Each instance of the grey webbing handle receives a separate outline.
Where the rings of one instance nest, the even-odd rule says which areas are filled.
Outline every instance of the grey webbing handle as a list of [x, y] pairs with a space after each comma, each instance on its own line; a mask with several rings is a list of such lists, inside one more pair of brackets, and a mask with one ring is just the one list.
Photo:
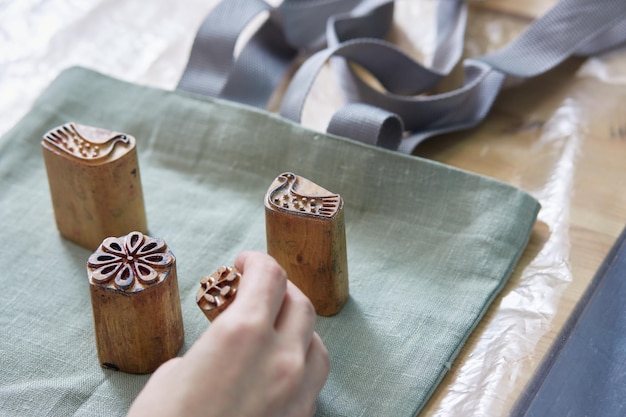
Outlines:
[[[219, 3], [202, 23], [194, 41], [187, 66], [179, 82], [177, 89], [215, 97], [223, 97], [255, 106], [263, 106], [278, 81], [295, 55], [297, 51], [284, 44], [281, 32], [273, 19], [267, 19], [254, 35], [236, 60], [234, 54], [236, 43], [240, 35], [255, 17], [264, 12], [269, 11], [270, 7], [263, 0], [227, 0]], [[261, 60], [265, 65], [255, 65]]]
[[[210, 96], [223, 98], [259, 107], [264, 107], [275, 88], [283, 77], [299, 50], [308, 50], [323, 45], [326, 22], [330, 16], [336, 13], [350, 10], [362, 0], [285, 0], [279, 8], [274, 8], [262, 0], [224, 0], [217, 5], [204, 20], [198, 31], [194, 41], [187, 66], [176, 89]], [[240, 36], [255, 18], [266, 12], [269, 16], [254, 33], [236, 58], [235, 47]]]
[[[201, 28], [179, 88], [263, 106], [289, 65], [297, 50], [309, 49], [320, 44], [322, 26], [327, 22], [326, 35], [327, 47], [308, 58], [295, 74], [283, 98], [280, 111], [284, 117], [300, 122], [304, 103], [318, 73], [327, 61], [331, 60], [349, 104], [338, 111], [329, 124], [328, 132], [409, 153], [425, 139], [441, 133], [472, 127], [481, 122], [491, 107], [507, 75], [529, 78], [547, 71], [572, 55], [589, 55], [622, 44], [626, 39], [626, 0], [562, 0], [544, 16], [533, 23], [518, 39], [499, 51], [476, 59], [467, 59], [462, 63], [465, 77], [464, 84], [456, 90], [434, 95], [423, 95], [450, 72], [461, 56], [467, 7], [461, 0], [439, 1], [437, 12], [438, 28], [434, 60], [430, 68], [426, 68], [383, 39], [391, 25], [393, 13], [393, 1], [371, 0], [285, 0], [279, 9], [273, 9], [259, 0], [225, 0], [206, 20], [230, 21], [230, 25], [210, 23], [211, 28], [219, 27], [224, 33], [216, 37], [213, 33], [207, 37], [222, 41], [227, 47], [211, 46], [221, 52], [232, 46], [230, 53], [210, 55], [209, 60], [223, 59], [230, 65], [212, 62], [208, 72], [200, 71], [194, 56]], [[245, 26], [242, 22], [261, 11], [270, 11], [270, 17], [241, 53], [236, 61], [233, 57], [235, 32]], [[382, 91], [374, 89], [353, 72], [347, 62], [356, 62], [373, 74], [386, 90]], [[189, 85], [203, 84], [203, 78], [220, 80], [221, 88], [205, 92]], [[271, 26], [272, 42], [266, 32], [265, 25]], [[402, 138], [402, 128], [408, 131], [407, 137]], [[233, 15], [235, 3], [241, 8]], [[302, 26], [303, 19], [309, 21], [309, 25]]]

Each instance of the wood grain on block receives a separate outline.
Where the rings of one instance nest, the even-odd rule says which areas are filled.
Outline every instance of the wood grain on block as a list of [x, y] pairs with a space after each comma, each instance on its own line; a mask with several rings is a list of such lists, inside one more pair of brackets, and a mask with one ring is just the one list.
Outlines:
[[330, 192], [309, 180], [291, 173], [283, 173], [274, 180], [268, 189], [265, 201], [267, 250], [287, 272], [289, 279], [309, 297], [319, 315], [328, 316], [338, 313], [346, 302], [349, 294], [347, 256], [343, 205], [343, 201], [340, 195]]
[[197, 304], [209, 321], [212, 321], [228, 307], [235, 298], [238, 288], [241, 275], [235, 267], [227, 267], [223, 266], [211, 275], [207, 277], [203, 277], [200, 282], [200, 287], [197, 292], [196, 297]]
[[135, 231], [121, 238], [110, 237], [105, 239], [97, 250], [89, 258], [87, 264], [98, 356], [101, 366], [125, 372], [141, 374], [151, 372], [166, 361], [176, 356], [182, 345], [184, 339], [182, 316], [177, 280], [176, 259], [163, 240], [149, 237]]
[[146, 232], [147, 226], [142, 189], [134, 137], [130, 135], [82, 125], [71, 122], [46, 132], [41, 142], [57, 227], [62, 236], [90, 250], [95, 250], [103, 239], [109, 236], [118, 236], [127, 234], [134, 230]]

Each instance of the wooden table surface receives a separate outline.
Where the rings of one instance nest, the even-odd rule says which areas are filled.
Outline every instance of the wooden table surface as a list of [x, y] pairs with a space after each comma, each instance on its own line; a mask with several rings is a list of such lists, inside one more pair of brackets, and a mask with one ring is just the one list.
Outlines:
[[[423, 415], [506, 415], [537, 368], [611, 247], [626, 224], [626, 49], [591, 59], [572, 59], [545, 75], [511, 86], [501, 94], [486, 121], [475, 129], [434, 139], [417, 150], [418, 155], [502, 180], [530, 192], [542, 205], [530, 242], [510, 280], [464, 348], [451, 370], [426, 407]], [[555, 1], [512, 2], [505, 0], [489, 0], [475, 3], [470, 14], [467, 35], [468, 46], [500, 43], [484, 41], [496, 31], [505, 43], [530, 23], [529, 17], [542, 15]], [[487, 396], [473, 390], [487, 390]]]
[[[498, 179], [528, 191], [543, 205], [528, 246], [505, 289], [498, 296], [422, 413], [427, 416], [506, 416], [532, 376], [626, 222], [626, 48], [589, 59], [571, 59], [554, 70], [533, 80], [514, 81], [501, 93], [486, 121], [474, 129], [431, 139], [416, 150], [417, 155]], [[61, 70], [75, 64], [87, 66], [129, 81], [173, 89], [185, 65], [196, 27], [216, 1], [187, 0], [184, 7], [174, 7], [166, 0], [156, 0], [148, 3], [105, 0], [40, 2], [15, 0], [0, 4], [0, 134], [4, 133], [27, 111], [35, 98]], [[556, 1], [472, 0], [466, 36], [466, 56], [476, 56], [496, 49], [516, 37], [535, 18], [549, 9]], [[433, 9], [434, 0], [401, 0], [397, 2], [396, 26], [389, 38], [420, 59], [427, 58], [432, 24], [416, 22]], [[329, 70], [321, 74], [305, 111], [304, 125], [323, 130], [333, 109], [341, 100]]]

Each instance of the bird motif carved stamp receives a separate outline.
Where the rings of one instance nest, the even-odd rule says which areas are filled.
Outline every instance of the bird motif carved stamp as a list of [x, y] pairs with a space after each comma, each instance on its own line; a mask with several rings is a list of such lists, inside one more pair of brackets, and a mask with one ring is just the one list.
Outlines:
[[70, 122], [49, 131], [44, 136], [44, 141], [62, 152], [79, 159], [96, 161], [111, 156], [118, 142], [121, 147], [127, 147], [132, 145], [131, 136], [121, 133], [114, 132], [104, 129], [80, 125]]
[[90, 250], [94, 250], [105, 237], [126, 234], [133, 230], [146, 232], [147, 226], [139, 168], [136, 150], [136, 141], [134, 137], [127, 134], [70, 122], [46, 132], [43, 136], [41, 143], [48, 179], [57, 228], [62, 236]]
[[333, 193], [306, 178], [290, 172], [286, 172], [276, 177], [269, 187], [265, 197], [265, 209], [267, 250], [286, 271], [289, 278], [310, 299], [319, 315], [328, 316], [338, 313], [346, 302], [349, 295], [348, 270], [343, 200], [339, 194]]
[[278, 210], [283, 210], [301, 214], [328, 218], [332, 218], [342, 206], [341, 197], [337, 194], [333, 194], [303, 178], [298, 178], [295, 174], [288, 172], [278, 176], [272, 185], [271, 189], [268, 193], [268, 197], [267, 202]]

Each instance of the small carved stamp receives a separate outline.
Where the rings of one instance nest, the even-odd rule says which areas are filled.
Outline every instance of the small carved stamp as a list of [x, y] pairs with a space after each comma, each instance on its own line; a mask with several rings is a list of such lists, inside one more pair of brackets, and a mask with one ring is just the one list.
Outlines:
[[71, 122], [51, 130], [44, 135], [41, 144], [47, 172], [57, 227], [62, 236], [90, 250], [95, 250], [103, 239], [109, 236], [118, 236], [126, 234], [133, 230], [145, 232], [147, 228], [144, 204], [134, 137], [126, 134], [85, 126]]
[[340, 195], [332, 193], [307, 179], [288, 172], [280, 175], [272, 182], [265, 196], [266, 234], [268, 254], [274, 257], [286, 271], [289, 278], [310, 299], [319, 315], [328, 316], [338, 313], [346, 302], [349, 294], [347, 255], [343, 206], [343, 201]]
[[88, 259], [87, 268], [93, 313], [97, 351], [101, 366], [126, 372], [140, 374], [152, 372], [164, 362], [176, 356], [182, 345], [184, 336], [176, 269], [176, 259], [163, 240], [150, 237], [136, 231], [120, 238], [110, 237], [105, 239], [99, 247]]
[[196, 297], [196, 302], [209, 321], [212, 321], [220, 314], [231, 304], [235, 297], [237, 292], [241, 275], [235, 267], [225, 267], [223, 266], [211, 275], [207, 277], [203, 277], [200, 282], [200, 287], [197, 292]]

